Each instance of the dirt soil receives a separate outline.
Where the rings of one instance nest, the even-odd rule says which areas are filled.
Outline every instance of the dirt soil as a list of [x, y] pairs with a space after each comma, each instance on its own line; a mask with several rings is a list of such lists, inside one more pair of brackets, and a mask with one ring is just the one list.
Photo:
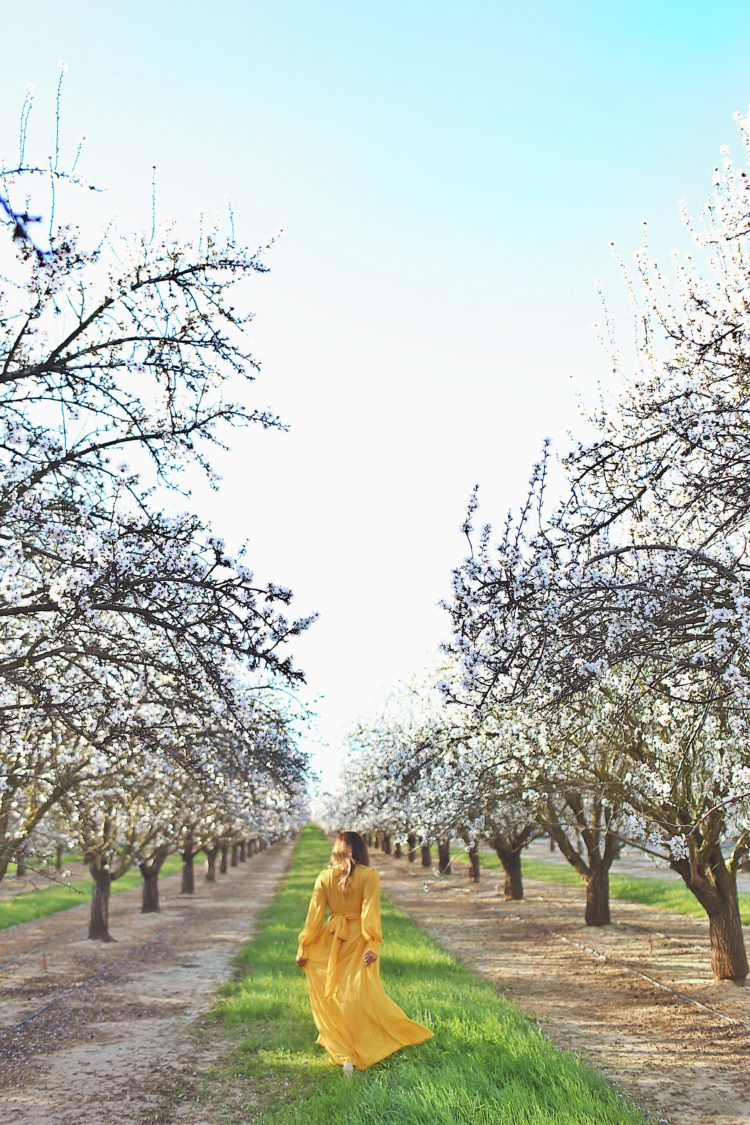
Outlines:
[[291, 844], [279, 844], [249, 859], [208, 885], [196, 874], [196, 896], [179, 896], [180, 875], [171, 876], [161, 881], [162, 912], [140, 915], [140, 887], [112, 896], [110, 914], [111, 945], [86, 941], [88, 904], [0, 932], [0, 1124], [38, 1125], [147, 1125], [177, 1120], [203, 1122], [194, 1100], [200, 1077], [227, 1041], [214, 1033], [200, 1037], [201, 1020], [221, 983], [230, 975], [232, 957], [252, 935], [257, 916], [271, 898], [291, 859]]
[[671, 1125], [747, 1125], [750, 1121], [750, 989], [713, 981], [709, 964], [707, 922], [640, 905], [612, 901], [613, 925], [594, 929], [583, 924], [584, 889], [526, 880], [524, 901], [506, 903], [496, 873], [484, 872], [479, 885], [469, 884], [465, 873], [436, 879], [430, 869], [370, 851], [390, 898], [456, 957], [495, 984], [533, 1018], [556, 1045], [576, 1051], [660, 1123]]
[[[227, 1046], [226, 1037], [204, 1021], [217, 987], [230, 975], [232, 957], [252, 933], [257, 915], [270, 899], [291, 858], [291, 845], [279, 845], [232, 869], [213, 886], [199, 880], [195, 897], [179, 896], [179, 875], [162, 880], [162, 914], [141, 916], [139, 888], [113, 895], [110, 926], [117, 942], [103, 945], [85, 940], [88, 905], [0, 932], [0, 1125], [211, 1125], [196, 1095], [202, 1077]], [[583, 925], [583, 890], [527, 880], [525, 901], [505, 903], [495, 873], [484, 872], [479, 886], [470, 884], [464, 874], [435, 879], [430, 869], [372, 853], [390, 897], [459, 959], [494, 983], [532, 1017], [558, 1046], [575, 1050], [659, 1122], [671, 1125], [749, 1125], [750, 1113], [750, 990], [714, 982], [708, 964], [708, 923], [635, 904], [613, 902], [614, 925], [596, 930]], [[242, 1084], [232, 1095], [239, 1109], [249, 1109], [254, 1095]]]

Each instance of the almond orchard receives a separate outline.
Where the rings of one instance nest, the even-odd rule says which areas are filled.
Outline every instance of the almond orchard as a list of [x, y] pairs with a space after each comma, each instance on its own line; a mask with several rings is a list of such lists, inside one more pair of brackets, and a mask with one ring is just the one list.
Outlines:
[[[744, 163], [723, 150], [703, 212], [681, 215], [690, 247], [664, 267], [649, 250], [648, 227], [631, 263], [617, 257], [636, 328], [634, 340], [618, 347], [604, 302], [605, 391], [559, 455], [545, 439], [519, 511], [485, 524], [477, 485], [462, 524], [466, 555], [453, 570], [442, 649], [350, 726], [337, 751], [336, 784], [322, 785], [309, 749], [315, 719], [297, 659], [298, 639], [315, 622], [282, 583], [255, 574], [247, 545], [234, 551], [190, 502], [195, 479], [219, 488], [218, 453], [286, 423], [270, 409], [253, 405], [259, 364], [249, 346], [248, 283], [265, 275], [270, 244], [251, 250], [236, 239], [233, 214], [188, 238], [160, 219], [154, 182], [150, 226], [143, 232], [95, 222], [99, 187], [82, 173], [83, 141], [65, 159], [61, 136], [61, 70], [51, 157], [32, 157], [30, 93], [22, 107], [18, 157], [0, 167], [3, 267], [0, 294], [0, 898], [9, 1020], [0, 1031], [7, 1105], [30, 1120], [100, 1125], [101, 1083], [108, 1083], [116, 1124], [224, 1121], [577, 1125], [741, 1120], [703, 1115], [707, 1072], [686, 1075], [682, 1049], [731, 1084], [731, 1114], [750, 1100], [736, 1061], [747, 1049], [745, 933], [750, 902], [740, 882], [750, 862], [750, 115], [735, 117]], [[383, 882], [387, 989], [434, 1034], [345, 1081], [317, 1051], [297, 937], [335, 832], [361, 832]], [[106, 1057], [99, 1085], [84, 1073], [108, 1035], [117, 1026], [132, 1055]], [[630, 1060], [638, 1052], [659, 1059], [662, 1090]], [[674, 954], [669, 977], [649, 960], [656, 945]], [[625, 864], [650, 873], [623, 890]], [[534, 991], [529, 977], [548, 979], [549, 998]]]
[[[58, 156], [48, 167], [26, 158], [31, 96], [22, 107], [19, 163], [2, 171], [2, 202], [13, 250], [0, 285], [2, 375], [0, 379], [0, 698], [2, 709], [0, 789], [0, 878], [19, 860], [42, 870], [57, 845], [80, 852], [95, 882], [89, 937], [108, 940], [109, 886], [135, 864], [143, 876], [144, 910], [158, 910], [158, 870], [171, 851], [182, 854], [187, 890], [191, 888], [193, 856], [203, 850], [213, 865], [216, 854], [285, 837], [304, 819], [306, 760], [298, 746], [302, 707], [289, 702], [287, 689], [303, 679], [289, 655], [289, 644], [310, 622], [286, 616], [292, 592], [270, 581], [262, 581], [193, 513], [164, 514], [159, 501], [190, 467], [212, 476], [211, 449], [225, 445], [233, 428], [282, 426], [274, 415], [245, 404], [241, 385], [253, 382], [257, 366], [246, 345], [247, 315], [233, 305], [244, 280], [264, 271], [263, 251], [251, 252], [217, 231], [207, 230], [189, 242], [167, 228], [129, 236], [110, 227], [94, 237], [57, 218], [66, 202], [72, 207], [93, 188], [77, 173], [80, 147], [67, 167]], [[42, 181], [45, 221], [26, 214], [20, 202]]]
[[[550, 447], [532, 472], [527, 502], [518, 518], [509, 515], [498, 534], [489, 524], [475, 531], [479, 502], [474, 493], [464, 527], [470, 552], [454, 573], [445, 667], [394, 694], [379, 715], [363, 720], [351, 734], [345, 786], [324, 809], [326, 823], [355, 822], [364, 830], [428, 846], [457, 837], [470, 852], [481, 841], [495, 849], [503, 864], [508, 896], [520, 898], [522, 849], [536, 835], [547, 833], [586, 885], [586, 922], [593, 926], [609, 923], [608, 873], [623, 845], [634, 846], [667, 862], [705, 911], [709, 921], [712, 968], [717, 979], [744, 981], [748, 968], [735, 880], [750, 851], [750, 620], [748, 536], [750, 532], [750, 308], [747, 275], [750, 252], [750, 179], [725, 150], [700, 220], [683, 217], [695, 250], [674, 260], [669, 275], [649, 255], [646, 233], [633, 270], [623, 267], [639, 331], [632, 373], [613, 349], [611, 394], [588, 420], [590, 433], [562, 457], [563, 484], [550, 496]], [[745, 156], [750, 155], [750, 119], [736, 118]]]

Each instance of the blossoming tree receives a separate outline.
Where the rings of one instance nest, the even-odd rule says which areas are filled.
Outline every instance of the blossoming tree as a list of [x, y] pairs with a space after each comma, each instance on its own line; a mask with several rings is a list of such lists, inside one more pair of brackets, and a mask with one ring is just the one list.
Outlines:
[[[674, 278], [669, 281], [643, 248], [636, 256], [636, 278], [630, 285], [640, 324], [635, 373], [590, 420], [595, 436], [579, 441], [562, 460], [568, 483], [557, 502], [547, 500], [548, 452], [533, 474], [528, 503], [517, 521], [510, 519], [497, 539], [489, 528], [473, 534], [474, 500], [465, 526], [472, 548], [454, 578], [452, 649], [465, 670], [467, 688], [483, 707], [538, 696], [553, 710], [591, 691], [608, 691], [615, 675], [620, 697], [640, 716], [625, 744], [641, 789], [632, 804], [647, 833], [669, 847], [672, 865], [708, 912], [714, 972], [721, 978], [744, 979], [748, 969], [737, 905], [735, 873], [747, 850], [748, 782], [749, 621], [747, 542], [747, 362], [750, 350], [746, 265], [750, 248], [747, 175], [726, 154], [715, 173], [712, 196], [699, 224], [688, 223], [699, 257], [676, 259]], [[623, 791], [622, 781], [608, 776], [609, 798]], [[749, 121], [738, 119], [744, 146], [748, 147]]]

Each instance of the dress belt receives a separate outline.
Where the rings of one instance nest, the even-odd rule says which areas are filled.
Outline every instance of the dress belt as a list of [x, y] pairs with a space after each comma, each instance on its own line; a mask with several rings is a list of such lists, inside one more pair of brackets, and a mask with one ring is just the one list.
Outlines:
[[360, 920], [361, 912], [351, 913], [331, 913], [328, 921], [327, 928], [332, 935], [332, 943], [327, 964], [325, 994], [325, 999], [330, 999], [338, 986], [338, 969], [340, 948], [345, 938], [346, 926], [349, 921]]

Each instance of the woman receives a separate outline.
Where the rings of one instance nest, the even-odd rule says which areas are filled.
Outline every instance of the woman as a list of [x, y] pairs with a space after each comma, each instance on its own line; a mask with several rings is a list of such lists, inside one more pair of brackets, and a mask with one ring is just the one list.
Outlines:
[[[342, 1065], [346, 1075], [350, 1077], [355, 1066], [363, 1070], [404, 1046], [423, 1042], [433, 1035], [428, 1029], [408, 1019], [402, 1010], [386, 995], [380, 979], [379, 956], [382, 941], [380, 911], [379, 873], [370, 866], [365, 842], [357, 832], [342, 832], [337, 836], [329, 865], [316, 879], [304, 928], [300, 934], [296, 962], [306, 973], [312, 1013], [319, 1033], [317, 1043], [325, 1048], [333, 1065]], [[324, 922], [327, 909], [331, 914]]]

